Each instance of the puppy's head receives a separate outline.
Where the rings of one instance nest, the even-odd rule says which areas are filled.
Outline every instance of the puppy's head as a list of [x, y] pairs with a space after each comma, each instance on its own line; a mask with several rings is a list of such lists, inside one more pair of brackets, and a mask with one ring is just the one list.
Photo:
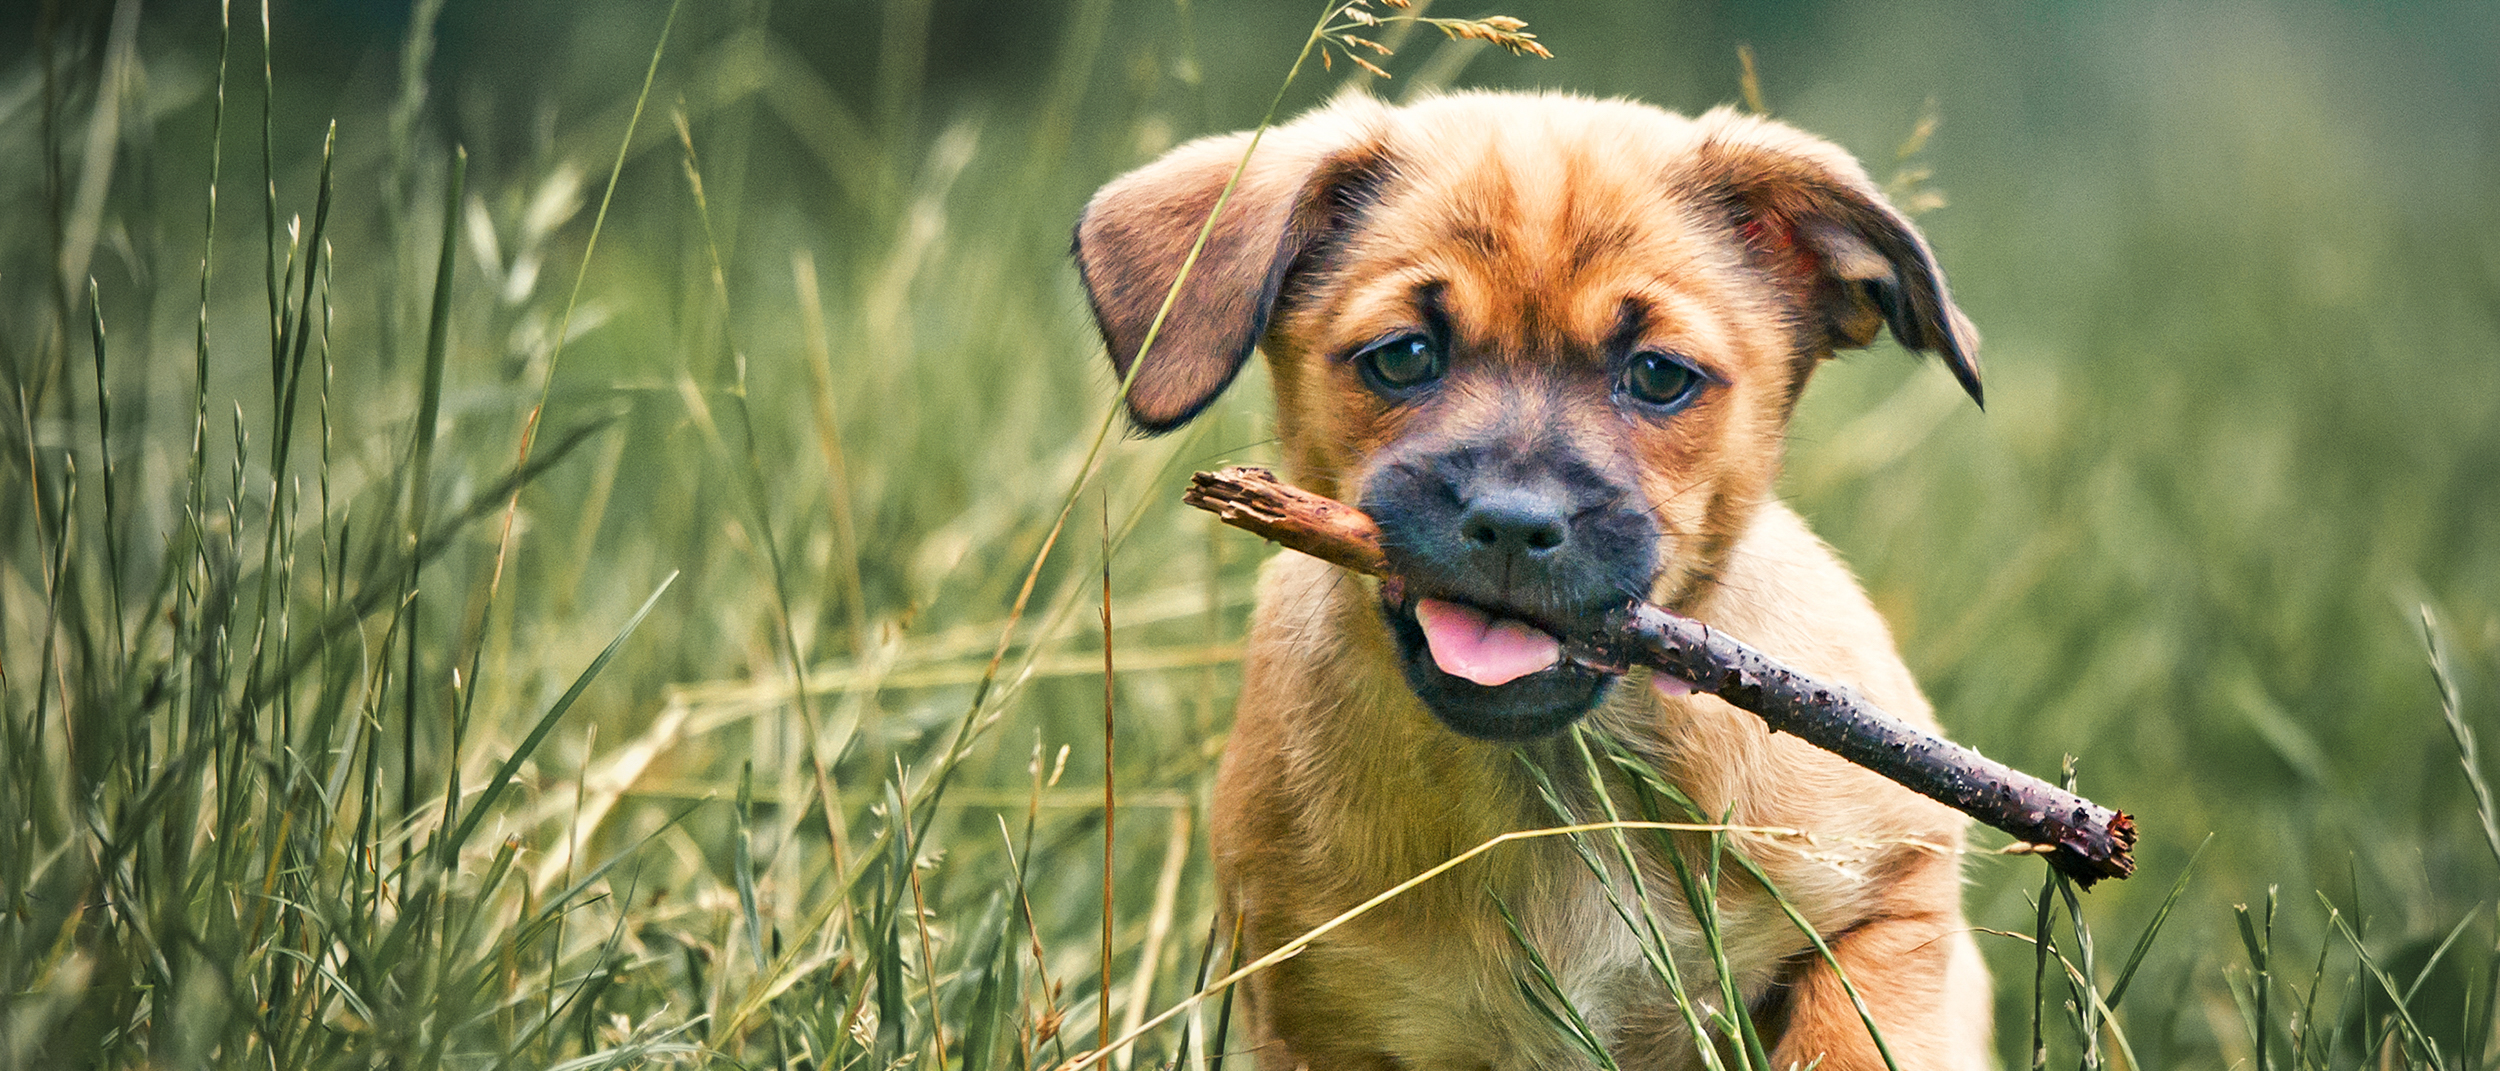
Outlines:
[[[1840, 349], [1865, 345], [1886, 327], [1904, 347], [1936, 353], [1977, 401], [1976, 333], [1953, 305], [1925, 242], [1843, 151], [1793, 129], [1722, 109], [1693, 121], [1626, 101], [1468, 93], [1399, 109], [1351, 99], [1270, 131], [1235, 179], [1248, 134], [1197, 140], [1103, 188], [1077, 225], [1076, 258], [1115, 368], [1133, 379], [1127, 405], [1138, 427], [1156, 433], [1184, 424], [1225, 388], [1255, 346], [1270, 355], [1285, 461], [1302, 485], [1356, 503], [1379, 522], [1402, 585], [1384, 585], [1382, 612], [1414, 692], [1448, 728], [1485, 739], [1518, 740], [1557, 731], [1599, 702], [1613, 678], [1555, 657], [1555, 630], [1636, 597], [1689, 605], [1708, 594], [1715, 571], [1771, 488], [1786, 420], [1814, 367]], [[1194, 249], [1195, 263], [1176, 301], [1165, 296]]]

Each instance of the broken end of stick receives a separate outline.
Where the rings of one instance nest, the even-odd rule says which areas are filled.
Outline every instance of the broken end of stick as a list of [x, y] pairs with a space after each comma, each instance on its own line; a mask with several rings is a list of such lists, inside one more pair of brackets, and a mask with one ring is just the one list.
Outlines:
[[2047, 851], [2049, 862], [2086, 891], [2100, 880], [2107, 878], [2126, 879], [2136, 870], [2131, 852], [2138, 838], [2133, 817], [2119, 810], [2107, 821], [2107, 843], [2059, 844]]
[[1223, 515], [1223, 504], [1244, 500], [1247, 489], [1265, 487], [1281, 488], [1286, 486], [1271, 470], [1261, 466], [1239, 465], [1213, 471], [1198, 471], [1193, 473], [1190, 487], [1183, 492], [1183, 499], [1186, 504]]
[[1295, 550], [1360, 573], [1379, 575], [1387, 571], [1377, 526], [1363, 512], [1337, 501], [1296, 488], [1278, 479], [1272, 471], [1257, 466], [1232, 466], [1215, 472], [1196, 472], [1182, 498], [1185, 504], [1213, 513], [1224, 522]]
[[2111, 838], [2116, 849], [2109, 861], [2111, 876], [2121, 878], [2130, 877], [2136, 868], [2131, 852], [2137, 841], [2137, 832], [2133, 817], [2122, 810], [2114, 813], [2110, 823]]

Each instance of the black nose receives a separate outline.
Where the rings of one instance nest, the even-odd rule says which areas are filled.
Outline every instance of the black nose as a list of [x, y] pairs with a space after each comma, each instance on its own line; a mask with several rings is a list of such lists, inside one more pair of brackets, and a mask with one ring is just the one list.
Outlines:
[[1535, 557], [1547, 555], [1563, 547], [1567, 543], [1570, 518], [1559, 498], [1516, 487], [1499, 487], [1482, 492], [1468, 502], [1459, 519], [1460, 535], [1479, 552]]

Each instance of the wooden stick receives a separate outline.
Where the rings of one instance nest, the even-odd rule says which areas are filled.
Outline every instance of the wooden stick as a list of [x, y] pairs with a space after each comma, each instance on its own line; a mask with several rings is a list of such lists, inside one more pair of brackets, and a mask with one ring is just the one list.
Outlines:
[[[1674, 675], [1769, 724], [2012, 835], [2086, 889], [2098, 880], [2132, 875], [2133, 818], [1892, 718], [1847, 688], [1818, 680], [1706, 625], [1643, 602], [1634, 602], [1563, 638], [1565, 658], [1613, 672], [1638, 664]], [[1351, 506], [1286, 485], [1265, 469], [1244, 466], [1196, 474], [1183, 500], [1236, 527], [1353, 571], [1389, 577], [1376, 523]]]

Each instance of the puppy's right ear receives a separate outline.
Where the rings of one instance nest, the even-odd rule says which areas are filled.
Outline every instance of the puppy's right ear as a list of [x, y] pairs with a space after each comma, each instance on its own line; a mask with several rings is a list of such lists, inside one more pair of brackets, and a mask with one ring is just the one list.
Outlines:
[[1154, 335], [1126, 399], [1130, 416], [1147, 433], [1167, 432], [1194, 417], [1229, 385], [1262, 336], [1295, 264], [1351, 211], [1359, 189], [1376, 170], [1376, 145], [1361, 107], [1342, 107], [1269, 132], [1258, 146], [1166, 314], [1166, 300], [1221, 193], [1239, 165], [1250, 135], [1234, 134], [1193, 141], [1103, 187], [1090, 202], [1075, 228], [1074, 255], [1111, 361], [1123, 377]]

